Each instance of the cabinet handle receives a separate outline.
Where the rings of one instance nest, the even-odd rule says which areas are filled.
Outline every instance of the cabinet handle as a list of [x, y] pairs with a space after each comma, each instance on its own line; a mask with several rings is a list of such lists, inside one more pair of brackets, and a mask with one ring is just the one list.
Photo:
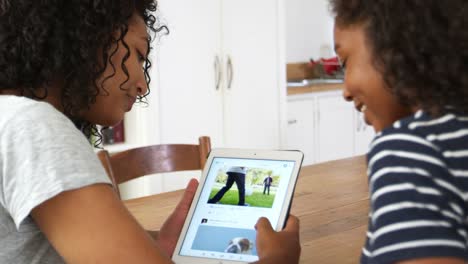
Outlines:
[[230, 56], [228, 56], [227, 59], [227, 75], [228, 83], [227, 88], [230, 89], [232, 84], [234, 74], [232, 60]]
[[296, 124], [297, 122], [297, 120], [295, 119], [291, 120], [288, 120], [288, 125]]
[[219, 90], [221, 78], [221, 73], [220, 60], [218, 54], [217, 56], [216, 54], [214, 63], [215, 79], [215, 85], [216, 85], [215, 89], [218, 90]]

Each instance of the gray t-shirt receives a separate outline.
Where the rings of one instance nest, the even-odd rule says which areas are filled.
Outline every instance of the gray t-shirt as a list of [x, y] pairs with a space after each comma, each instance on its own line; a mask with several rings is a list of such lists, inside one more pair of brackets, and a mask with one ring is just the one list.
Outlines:
[[45, 201], [65, 191], [79, 188], [97, 183], [111, 183], [88, 141], [69, 119], [49, 104], [21, 97], [0, 95], [0, 263], [47, 263], [52, 264], [64, 262], [39, 229], [30, 216], [31, 210]]

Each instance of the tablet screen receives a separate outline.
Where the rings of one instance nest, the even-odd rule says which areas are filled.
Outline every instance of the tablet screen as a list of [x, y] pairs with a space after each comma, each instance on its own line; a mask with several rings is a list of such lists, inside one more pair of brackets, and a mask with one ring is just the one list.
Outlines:
[[214, 157], [211, 164], [184, 239], [180, 249], [179, 255], [184, 256], [220, 259], [235, 261], [249, 262], [258, 260], [256, 245], [256, 232], [254, 227], [259, 217], [268, 217], [273, 227], [277, 226], [288, 187], [295, 165], [295, 161], [268, 160], [262, 159], [247, 159], [219, 157]]

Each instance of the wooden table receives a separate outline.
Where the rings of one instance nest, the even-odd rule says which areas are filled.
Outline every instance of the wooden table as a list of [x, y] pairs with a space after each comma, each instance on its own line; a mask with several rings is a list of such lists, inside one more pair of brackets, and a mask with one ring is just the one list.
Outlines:
[[[303, 167], [300, 173], [293, 202], [292, 213], [300, 218], [302, 253], [300, 263], [306, 263], [333, 264], [358, 263], [362, 246], [364, 242], [367, 225], [368, 205], [369, 201], [367, 183], [365, 157], [362, 156]], [[125, 201], [125, 205], [147, 230], [158, 230], [166, 218], [175, 207], [181, 196], [182, 191], [176, 191]]]

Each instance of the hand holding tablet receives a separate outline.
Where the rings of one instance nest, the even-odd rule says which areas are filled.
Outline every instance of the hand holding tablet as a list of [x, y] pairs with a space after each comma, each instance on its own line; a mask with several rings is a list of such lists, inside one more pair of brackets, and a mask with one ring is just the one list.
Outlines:
[[[270, 243], [261, 242], [271, 237], [271, 245], [285, 239], [289, 241], [298, 238], [298, 226], [297, 219], [293, 217], [284, 232], [272, 232], [282, 230], [289, 212], [290, 205], [300, 167], [302, 162], [303, 154], [297, 151], [277, 151], [226, 149], [212, 149], [204, 170], [196, 193], [173, 255], [173, 260], [177, 263], [228, 263], [251, 262], [259, 260], [258, 245], [261, 254], [266, 253], [269, 257], [274, 250], [269, 247]], [[290, 256], [298, 258], [299, 240], [295, 245], [291, 245], [292, 251]], [[261, 228], [263, 233], [258, 232], [260, 239], [257, 244], [255, 225]], [[268, 231], [269, 222], [273, 228]], [[256, 223], [262, 217], [267, 218], [260, 221]]]
[[266, 218], [260, 218], [255, 227], [257, 231], [257, 245], [260, 259], [262, 260], [261, 263], [298, 263], [301, 249], [299, 238], [299, 221], [297, 217], [289, 215], [286, 226], [281, 232], [275, 232]]

